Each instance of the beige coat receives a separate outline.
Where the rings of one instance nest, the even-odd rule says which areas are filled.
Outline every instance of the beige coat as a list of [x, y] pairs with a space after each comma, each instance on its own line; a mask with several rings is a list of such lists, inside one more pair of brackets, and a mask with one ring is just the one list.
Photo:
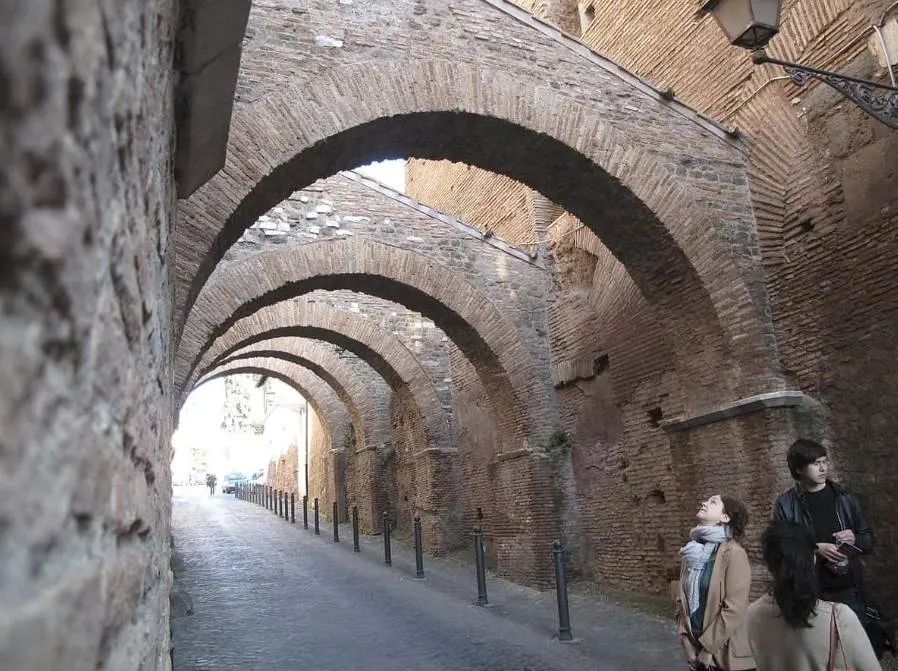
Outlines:
[[[746, 622], [751, 582], [751, 568], [745, 551], [736, 540], [726, 540], [718, 549], [710, 581], [703, 623], [703, 634], [698, 638], [702, 648], [713, 655], [715, 665], [727, 671], [744, 671], [756, 667], [748, 640]], [[688, 609], [683, 605], [687, 603], [683, 589], [683, 567], [681, 566], [680, 584], [677, 589], [676, 608], [678, 634], [689, 633]]]
[[[815, 614], [808, 619], [812, 627], [792, 629], [779, 614], [779, 610], [772, 596], [766, 595], [750, 605], [748, 615], [748, 630], [751, 647], [754, 651], [759, 671], [811, 671], [826, 669], [830, 645], [830, 623], [833, 603], [819, 600]], [[847, 605], [839, 605], [837, 619], [840, 630], [840, 637], [846, 658], [854, 671], [882, 671], [877, 659], [867, 636], [854, 612]], [[841, 652], [837, 651], [835, 670], [840, 671], [846, 669]]]

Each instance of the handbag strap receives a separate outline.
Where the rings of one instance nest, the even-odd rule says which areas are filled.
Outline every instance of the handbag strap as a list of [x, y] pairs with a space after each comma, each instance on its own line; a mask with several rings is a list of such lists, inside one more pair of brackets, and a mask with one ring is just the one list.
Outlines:
[[848, 660], [844, 645], [841, 639], [841, 633], [838, 620], [839, 605], [832, 601], [832, 612], [830, 624], [830, 643], [827, 667], [827, 671], [835, 671], [835, 663], [837, 650], [841, 649], [844, 666], [846, 671], [852, 671], [852, 668]]
[[836, 651], [839, 644], [839, 631], [837, 621], [837, 608], [835, 603], [832, 603], [829, 638], [829, 650], [826, 671], [835, 671], [835, 667]]

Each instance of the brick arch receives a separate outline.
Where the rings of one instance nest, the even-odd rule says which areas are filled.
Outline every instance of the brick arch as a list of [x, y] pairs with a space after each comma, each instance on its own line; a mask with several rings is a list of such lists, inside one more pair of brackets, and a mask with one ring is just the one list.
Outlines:
[[332, 389], [312, 372], [290, 363], [273, 359], [257, 358], [220, 364], [212, 369], [198, 381], [194, 388], [216, 379], [231, 375], [244, 374], [266, 375], [278, 379], [291, 387], [304, 397], [327, 429], [327, 442], [331, 449], [341, 449], [343, 437], [351, 424], [351, 419], [348, 409]]
[[453, 444], [449, 429], [449, 423], [431, 379], [411, 352], [391, 334], [383, 332], [377, 324], [349, 312], [340, 311], [326, 305], [295, 300], [275, 303], [237, 321], [206, 350], [186, 386], [188, 389], [200, 370], [208, 370], [238, 350], [273, 338], [292, 337], [312, 339], [330, 343], [355, 354], [377, 371], [394, 391], [406, 410], [412, 431], [421, 437], [423, 446], [450, 449]]
[[458, 270], [437, 263], [422, 254], [361, 238], [317, 241], [300, 246], [262, 251], [221, 267], [205, 287], [192, 311], [176, 358], [176, 384], [182, 385], [206, 347], [233, 323], [267, 305], [321, 289], [357, 291], [402, 304], [432, 320], [474, 364], [493, 406], [500, 429], [514, 439], [514, 449], [520, 449], [529, 438], [535, 443], [547, 436], [553, 427], [547, 381], [532, 373], [538, 366], [521, 341], [514, 325], [481, 290], [461, 277]]
[[[637, 90], [579, 101], [537, 81], [460, 62], [418, 60], [339, 64], [315, 77], [298, 75], [254, 102], [235, 109], [228, 162], [222, 171], [184, 203], [178, 227], [177, 296], [181, 325], [220, 256], [252, 221], [296, 189], [341, 170], [376, 159], [407, 156], [458, 161], [498, 172], [530, 185], [583, 220], [623, 264], [657, 313], [673, 344], [678, 366], [692, 385], [690, 397], [698, 405], [736, 393], [746, 394], [782, 385], [744, 166], [744, 155], [699, 124], [653, 100], [644, 99], [645, 109], [632, 108]], [[339, 86], [334, 82], [364, 82], [363, 86]]]
[[343, 360], [332, 350], [324, 346], [321, 342], [302, 338], [278, 338], [260, 342], [240, 349], [223, 359], [221, 365], [256, 358], [261, 358], [282, 360], [308, 369], [331, 387], [348, 409], [355, 429], [357, 443], [361, 448], [375, 449], [390, 441], [388, 415], [379, 407], [376, 400], [388, 398], [390, 391], [385, 382], [372, 370], [372, 375], [377, 377], [376, 382], [369, 379], [364, 380]]

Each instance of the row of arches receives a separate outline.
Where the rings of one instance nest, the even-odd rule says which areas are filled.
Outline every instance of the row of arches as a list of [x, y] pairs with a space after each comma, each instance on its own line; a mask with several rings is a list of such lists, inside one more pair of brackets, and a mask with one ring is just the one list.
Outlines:
[[[367, 454], [368, 517], [373, 521], [379, 499], [375, 453], [391, 442], [391, 415], [397, 411], [416, 458], [412, 467], [420, 503], [437, 534], [436, 546], [446, 546], [458, 476], [454, 407], [447, 407], [438, 367], [426, 368], [408, 342], [377, 323], [323, 298], [336, 292], [352, 292], [397, 304], [432, 323], [446, 339], [444, 359], [462, 356], [473, 371], [495, 428], [493, 496], [506, 533], [496, 553], [509, 566], [522, 564], [515, 553], [525, 537], [548, 538], [560, 524], [557, 514], [533, 515], [558, 473], [548, 461], [563, 424], [547, 338], [553, 274], [543, 244], [541, 265], [525, 254], [500, 253], [474, 230], [463, 235], [426, 207], [382, 195], [376, 207], [391, 211], [396, 226], [354, 226], [341, 237], [322, 237], [319, 229], [298, 241], [233, 252], [244, 231], [293, 193], [372, 160], [405, 157], [459, 161], [513, 177], [561, 206], [601, 242], [601, 249], [580, 245], [617, 273], [617, 290], [625, 283], [677, 372], [679, 409], [687, 415], [784, 387], [761, 269], [742, 146], [717, 127], [593, 53], [518, 20], [499, 2], [464, 1], [450, 7], [419, 7], [397, 0], [391, 10], [398, 16], [424, 14], [466, 33], [485, 20], [500, 26], [491, 46], [475, 40], [460, 44], [452, 30], [429, 31], [426, 43], [399, 20], [386, 31], [396, 38], [376, 50], [320, 47], [309, 31], [314, 24], [351, 32], [364, 10], [356, 6], [318, 7], [297, 15], [278, 3], [256, 5], [250, 17], [225, 167], [180, 205], [175, 240], [175, 389], [181, 404], [196, 385], [226, 374], [257, 372], [281, 378], [312, 397], [334, 452], [351, 425], [357, 451]], [[541, 65], [519, 61], [516, 44], [532, 43]], [[538, 576], [538, 557], [529, 558], [520, 575]], [[353, 368], [333, 352], [349, 352], [360, 362]], [[433, 240], [411, 233], [430, 226]], [[341, 184], [344, 194], [364, 186]], [[374, 221], [382, 214], [367, 210], [362, 214]], [[288, 45], [275, 36], [293, 32]], [[272, 43], [282, 57], [271, 62]], [[444, 364], [442, 382], [454, 375]]]

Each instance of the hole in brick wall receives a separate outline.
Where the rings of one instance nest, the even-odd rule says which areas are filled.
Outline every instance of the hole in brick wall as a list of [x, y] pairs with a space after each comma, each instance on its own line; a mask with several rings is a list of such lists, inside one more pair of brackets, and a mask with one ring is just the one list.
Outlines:
[[661, 505], [666, 503], [666, 498], [665, 494], [662, 490], [658, 489], [653, 489], [647, 494], [646, 501], [649, 503], [657, 505]]
[[604, 354], [594, 359], [593, 368], [593, 374], [598, 375], [603, 373], [608, 370], [610, 364], [608, 355]]
[[808, 233], [813, 230], [815, 225], [812, 218], [808, 218], [804, 219], [799, 223], [799, 228], [802, 233]]
[[663, 417], [663, 413], [661, 407], [654, 407], [647, 412], [651, 426], [658, 427], [660, 422]]
[[587, 26], [594, 22], [596, 18], [596, 11], [594, 5], [590, 3], [584, 7], [583, 13], [585, 21]]

